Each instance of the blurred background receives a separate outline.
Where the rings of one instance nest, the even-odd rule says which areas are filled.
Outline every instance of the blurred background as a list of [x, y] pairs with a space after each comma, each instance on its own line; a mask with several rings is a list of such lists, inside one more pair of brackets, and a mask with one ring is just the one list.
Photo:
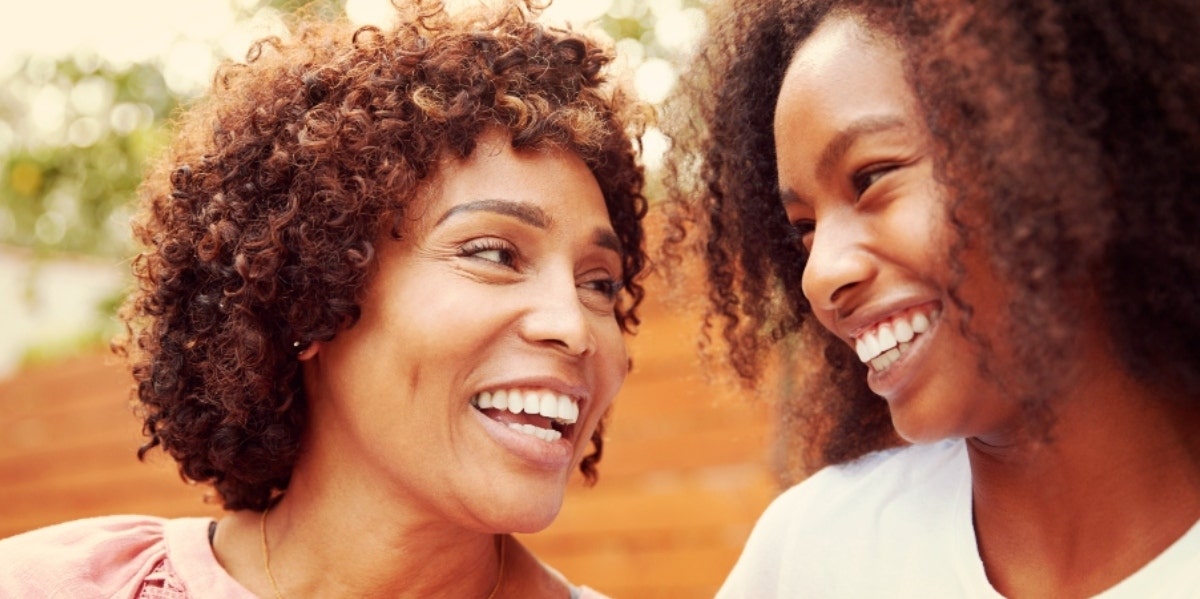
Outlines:
[[[132, 202], [147, 158], [156, 155], [170, 135], [168, 116], [206, 88], [219, 61], [242, 57], [254, 39], [286, 33], [286, 15], [300, 9], [385, 26], [393, 10], [386, 0], [39, 0], [8, 5], [0, 25], [0, 320], [0, 489], [0, 537], [68, 519], [112, 513], [219, 516], [219, 507], [205, 502], [205, 488], [182, 483], [169, 459], [156, 452], [146, 464], [135, 459], [141, 428], [129, 409], [129, 375], [107, 351], [107, 342], [118, 329], [113, 314], [128, 283]], [[590, 490], [575, 482], [559, 519], [547, 531], [524, 538], [540, 557], [572, 578], [616, 597], [711, 597], [734, 561], [756, 517], [779, 489], [776, 464], [784, 462], [771, 441], [772, 405], [744, 398], [711, 380], [696, 353], [700, 312], [664, 302], [665, 284], [651, 278], [643, 328], [630, 345], [636, 368], [617, 400], [599, 484]], [[615, 42], [619, 56], [617, 71], [628, 77], [643, 99], [658, 105], [670, 90], [705, 24], [701, 0], [556, 0], [542, 18], [604, 33]], [[666, 143], [653, 128], [645, 137], [647, 165], [655, 181]], [[661, 186], [651, 185], [653, 203]]]

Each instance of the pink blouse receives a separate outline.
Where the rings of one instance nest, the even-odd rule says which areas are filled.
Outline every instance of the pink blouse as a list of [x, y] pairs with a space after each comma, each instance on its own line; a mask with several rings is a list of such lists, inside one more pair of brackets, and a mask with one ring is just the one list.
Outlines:
[[[254, 595], [232, 578], [217, 561], [207, 537], [212, 518], [168, 519], [144, 516], [120, 515], [77, 520], [47, 527], [0, 540], [0, 597], [57, 598], [185, 599], [197, 597], [220, 597], [224, 599], [256, 599]], [[572, 587], [571, 599], [607, 599], [602, 595], [585, 587]]]

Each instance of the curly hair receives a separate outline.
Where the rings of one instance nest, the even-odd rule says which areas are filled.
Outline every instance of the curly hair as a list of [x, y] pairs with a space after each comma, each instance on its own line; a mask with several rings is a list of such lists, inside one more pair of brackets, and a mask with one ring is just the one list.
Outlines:
[[[964, 331], [987, 350], [989, 341], [969, 327], [971, 310], [958, 293], [965, 267], [954, 259], [970, 234], [985, 240], [992, 268], [1015, 289], [1008, 319], [1019, 346], [1012, 361], [980, 368], [1007, 386], [1027, 409], [1052, 416], [1052, 397], [1079, 318], [1067, 298], [1089, 289], [1103, 301], [1104, 319], [1121, 360], [1136, 376], [1174, 390], [1192, 405], [1200, 398], [1200, 285], [1200, 104], [1200, 8], [1181, 0], [1001, 0], [977, 4], [954, 0], [767, 0], [731, 3], [712, 15], [713, 26], [668, 113], [674, 115], [669, 176], [678, 182], [671, 195], [666, 257], [678, 260], [692, 252], [706, 256], [710, 303], [705, 331], [719, 321], [733, 371], [748, 385], [762, 378], [767, 358], [780, 339], [799, 338], [806, 353], [823, 352], [824, 362], [787, 403], [789, 424], [807, 444], [806, 470], [847, 461], [898, 442], [886, 405], [865, 386], [865, 368], [847, 347], [817, 324], [799, 285], [806, 258], [786, 220], [778, 192], [773, 123], [776, 99], [792, 54], [826, 17], [833, 13], [857, 15], [875, 31], [893, 38], [905, 52], [907, 73], [934, 141], [935, 176], [948, 191], [947, 221], [958, 237], [949, 254], [954, 276], [950, 297], [965, 313]], [[982, 225], [967, 224], [966, 214], [984, 214]]]
[[[130, 361], [147, 441], [138, 456], [159, 445], [176, 460], [184, 479], [212, 484], [226, 509], [264, 509], [287, 484], [301, 443], [306, 401], [296, 349], [331, 338], [360, 318], [359, 298], [369, 279], [380, 234], [398, 235], [405, 211], [445, 158], [466, 158], [486, 130], [506, 131], [515, 149], [566, 149], [580, 156], [596, 177], [622, 248], [624, 292], [615, 316], [624, 333], [633, 333], [644, 292], [638, 277], [646, 263], [641, 220], [647, 209], [636, 143], [644, 126], [644, 109], [605, 76], [610, 50], [584, 35], [535, 23], [536, 7], [512, 2], [502, 10], [449, 14], [439, 2], [422, 1], [401, 12], [393, 29], [311, 20], [299, 24], [289, 40], [271, 38], [256, 42], [244, 62], [223, 64], [210, 93], [180, 116], [175, 141], [144, 181], [134, 235], [147, 248], [132, 262], [137, 285], [121, 311], [127, 331], [113, 346]], [[580, 468], [591, 482], [603, 448], [599, 429]]]

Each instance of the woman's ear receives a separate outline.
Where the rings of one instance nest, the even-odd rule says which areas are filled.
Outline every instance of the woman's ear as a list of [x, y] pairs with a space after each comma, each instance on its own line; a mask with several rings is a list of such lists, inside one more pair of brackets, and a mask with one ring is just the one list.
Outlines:
[[299, 361], [304, 362], [316, 356], [321, 347], [321, 342], [317, 341], [313, 341], [298, 351], [297, 357]]

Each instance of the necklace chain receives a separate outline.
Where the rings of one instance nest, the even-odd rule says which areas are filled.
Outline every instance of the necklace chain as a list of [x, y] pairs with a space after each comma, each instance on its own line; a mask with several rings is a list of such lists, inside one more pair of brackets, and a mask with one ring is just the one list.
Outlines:
[[[270, 555], [265, 527], [266, 517], [271, 507], [269, 507], [262, 512], [260, 519], [260, 528], [261, 548], [265, 571], [273, 592], [275, 599], [283, 599], [283, 596], [271, 571], [270, 564]], [[497, 578], [493, 587], [486, 599], [494, 599], [502, 584], [505, 565], [506, 536], [498, 535], [498, 548], [499, 560]]]
[[271, 506], [268, 506], [262, 513], [260, 520], [260, 527], [261, 547], [265, 570], [273, 591], [275, 599], [284, 599], [273, 576], [270, 567], [270, 558], [266, 535], [265, 524], [267, 514]]

